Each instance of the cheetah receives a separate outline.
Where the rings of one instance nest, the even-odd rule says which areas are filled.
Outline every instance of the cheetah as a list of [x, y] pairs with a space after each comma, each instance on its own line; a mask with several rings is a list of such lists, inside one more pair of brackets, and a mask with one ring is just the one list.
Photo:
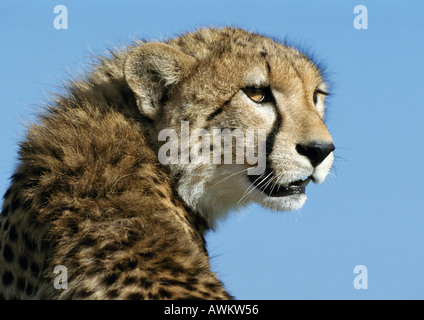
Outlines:
[[[199, 29], [161, 42], [137, 41], [121, 50], [114, 50], [98, 59], [84, 76], [69, 81], [60, 93], [54, 95], [34, 123], [28, 127], [26, 136], [20, 144], [18, 164], [11, 178], [11, 185], [5, 194], [0, 220], [0, 299], [229, 299], [233, 298], [211, 269], [205, 242], [205, 233], [212, 228], [232, 210], [254, 203], [279, 211], [297, 210], [306, 202], [305, 188], [309, 182], [322, 183], [332, 167], [334, 144], [324, 122], [325, 109], [324, 102], [329, 90], [322, 71], [312, 59], [295, 48], [262, 35], [233, 27]], [[266, 131], [266, 167], [261, 174], [249, 175], [246, 171], [253, 166], [248, 163], [161, 163], [157, 155], [163, 143], [157, 138], [162, 129], [169, 128], [181, 135], [180, 129], [182, 121], [189, 122], [189, 129], [262, 129]], [[68, 278], [66, 288], [55, 289], [55, 266], [66, 266]]]

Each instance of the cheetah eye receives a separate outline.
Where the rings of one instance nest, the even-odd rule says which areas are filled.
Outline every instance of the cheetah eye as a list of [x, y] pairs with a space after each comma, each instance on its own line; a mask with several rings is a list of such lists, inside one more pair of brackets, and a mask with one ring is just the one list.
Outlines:
[[253, 101], [257, 103], [263, 103], [268, 102], [272, 99], [272, 95], [270, 87], [247, 87], [243, 89], [244, 93]]
[[318, 94], [326, 95], [330, 94], [329, 93], [319, 89], [316, 89], [313, 94], [313, 101], [315, 105], [318, 103]]
[[313, 94], [313, 99], [314, 105], [316, 105], [318, 101], [318, 94], [316, 90]]

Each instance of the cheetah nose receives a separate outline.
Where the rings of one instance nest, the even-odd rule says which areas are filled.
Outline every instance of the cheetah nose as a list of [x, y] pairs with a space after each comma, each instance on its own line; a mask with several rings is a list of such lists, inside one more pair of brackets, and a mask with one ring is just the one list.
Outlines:
[[312, 142], [308, 144], [297, 144], [296, 149], [298, 153], [308, 158], [314, 167], [318, 166], [331, 152], [335, 150], [335, 147], [333, 143]]

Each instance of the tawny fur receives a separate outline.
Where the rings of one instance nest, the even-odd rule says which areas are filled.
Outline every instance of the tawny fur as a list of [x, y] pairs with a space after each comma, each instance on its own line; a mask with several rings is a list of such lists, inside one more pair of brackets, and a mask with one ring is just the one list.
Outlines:
[[[137, 43], [125, 50], [113, 52], [110, 57], [103, 58], [85, 78], [72, 81], [62, 95], [58, 95], [28, 132], [20, 146], [19, 163], [6, 193], [0, 220], [0, 299], [227, 299], [232, 298], [211, 270], [203, 234], [231, 209], [235, 209], [246, 187], [237, 174], [244, 166], [165, 166], [158, 162], [158, 131], [163, 128], [178, 128], [182, 120], [189, 120], [192, 127], [215, 128], [259, 128], [264, 125], [269, 133], [275, 125], [274, 112], [260, 110], [255, 114], [239, 90], [261, 76], [277, 89], [294, 111], [284, 109], [285, 125], [275, 136], [282, 149], [275, 147], [269, 157], [271, 166], [288, 174], [278, 175], [276, 181], [285, 182], [300, 176], [316, 174], [317, 180], [323, 180], [331, 166], [331, 158], [319, 172], [287, 146], [316, 137], [332, 141], [322, 121], [323, 109], [316, 109], [306, 97], [323, 82], [320, 72], [306, 56], [271, 39], [234, 28], [204, 29], [158, 44]], [[287, 210], [299, 207], [305, 200], [292, 198], [280, 205], [274, 199], [262, 198], [259, 192], [252, 194], [246, 203], [255, 201], [275, 209]], [[57, 275], [53, 271], [60, 264], [68, 269], [68, 289], [55, 289], [53, 282]]]

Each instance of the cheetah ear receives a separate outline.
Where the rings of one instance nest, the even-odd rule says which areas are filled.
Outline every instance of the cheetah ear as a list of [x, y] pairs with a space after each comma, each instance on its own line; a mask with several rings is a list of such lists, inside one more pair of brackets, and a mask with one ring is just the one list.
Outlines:
[[189, 74], [196, 64], [195, 58], [191, 57], [176, 49], [164, 43], [148, 43], [130, 50], [125, 62], [124, 69], [125, 78], [130, 88], [135, 94], [137, 100], [137, 104], [141, 112], [152, 119], [156, 118], [160, 112], [161, 107], [163, 100], [169, 92], [179, 83], [181, 79], [189, 75]]

